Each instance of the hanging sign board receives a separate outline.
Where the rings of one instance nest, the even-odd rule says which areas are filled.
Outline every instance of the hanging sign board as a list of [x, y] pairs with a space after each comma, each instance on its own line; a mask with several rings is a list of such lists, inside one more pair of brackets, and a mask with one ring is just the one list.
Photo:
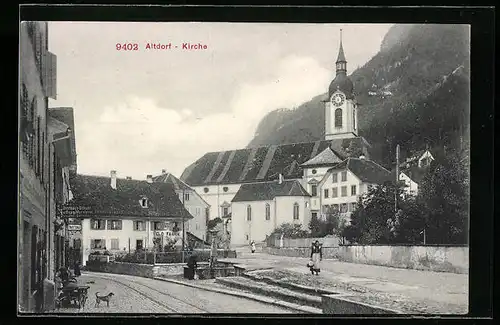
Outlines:
[[95, 215], [93, 207], [89, 206], [82, 206], [77, 205], [73, 206], [60, 206], [57, 211], [58, 212], [58, 216], [62, 218], [74, 218], [90, 216]]
[[68, 230], [71, 231], [81, 231], [81, 225], [68, 225]]

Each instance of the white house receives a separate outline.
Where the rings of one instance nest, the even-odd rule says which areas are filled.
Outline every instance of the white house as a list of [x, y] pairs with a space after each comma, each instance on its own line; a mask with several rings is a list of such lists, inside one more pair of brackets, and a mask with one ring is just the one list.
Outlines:
[[400, 163], [399, 181], [403, 182], [405, 186], [404, 190], [406, 194], [417, 195], [420, 182], [421, 182], [425, 175], [430, 165], [435, 159], [430, 150], [427, 149], [422, 151], [417, 152], [413, 155], [408, 158], [402, 163]]
[[72, 189], [74, 197], [65, 207], [65, 215], [82, 220], [82, 235], [83, 265], [87, 263], [89, 254], [95, 251], [102, 251], [106, 250], [112, 253], [123, 252], [132, 252], [138, 249], [153, 249], [155, 238], [163, 246], [169, 238], [181, 244], [182, 232], [182, 222], [189, 222], [193, 217], [183, 206], [175, 189], [171, 184], [159, 182], [152, 182], [152, 177], [145, 181], [126, 179], [118, 179], [115, 171], [111, 171], [111, 177], [103, 177], [83, 175], [75, 175], [71, 180]]
[[190, 220], [185, 224], [187, 233], [188, 232], [202, 240], [206, 240], [207, 231], [208, 213], [210, 206], [198, 193], [184, 182], [180, 180], [172, 174], [162, 170], [162, 174], [153, 178], [153, 182], [160, 182], [167, 183], [173, 186], [180, 199], [186, 209], [194, 218]]
[[329, 146], [320, 153], [318, 155], [302, 164], [303, 174], [302, 184], [311, 196], [310, 205], [312, 216], [318, 217], [321, 208], [320, 197], [321, 197], [320, 192], [321, 190], [320, 183], [330, 168], [343, 161]]
[[361, 156], [360, 158], [348, 158], [329, 169], [319, 184], [321, 188], [320, 197], [322, 209], [321, 216], [324, 217], [331, 211], [338, 211], [345, 220], [349, 222], [351, 213], [356, 209], [356, 205], [360, 196], [367, 192], [370, 186], [380, 185], [390, 181], [391, 172], [378, 164]]
[[310, 196], [297, 180], [283, 180], [281, 179], [277, 181], [248, 184], [244, 184], [232, 200], [231, 227], [231, 245], [243, 245], [248, 243], [253, 240], [257, 242], [262, 241], [276, 228], [285, 223], [299, 224], [306, 230], [310, 221], [310, 215], [309, 202]]

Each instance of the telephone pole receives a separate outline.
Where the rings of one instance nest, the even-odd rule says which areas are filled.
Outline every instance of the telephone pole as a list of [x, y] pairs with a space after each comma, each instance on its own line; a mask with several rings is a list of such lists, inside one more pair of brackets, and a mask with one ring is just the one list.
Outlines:
[[185, 217], [184, 219], [185, 201], [185, 189], [183, 189], [182, 192], [182, 200], [183, 208], [181, 212], [182, 218], [182, 261], [184, 264], [185, 260], [185, 251], [184, 253], [185, 247], [184, 248], [185, 239], [185, 228], [184, 223]]
[[399, 175], [399, 156], [400, 148], [399, 143], [396, 147], [396, 178], [395, 197], [395, 212], [397, 212], [397, 203], [398, 193]]

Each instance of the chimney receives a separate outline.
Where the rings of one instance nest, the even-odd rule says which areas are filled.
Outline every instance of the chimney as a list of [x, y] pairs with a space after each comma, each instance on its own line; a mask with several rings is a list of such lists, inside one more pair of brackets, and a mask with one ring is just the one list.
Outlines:
[[149, 183], [153, 183], [152, 175], [147, 175], [147, 182]]
[[126, 180], [132, 180], [132, 177], [128, 176], [126, 176]]
[[360, 155], [359, 158], [360, 159], [365, 159], [365, 156], [364, 155]]
[[162, 169], [162, 175], [166, 174], [166, 169]]
[[110, 175], [111, 179], [111, 183], [110, 184], [113, 189], [116, 189], [116, 170], [111, 170]]
[[283, 182], [283, 175], [280, 173], [278, 176], [278, 184], [282, 184]]

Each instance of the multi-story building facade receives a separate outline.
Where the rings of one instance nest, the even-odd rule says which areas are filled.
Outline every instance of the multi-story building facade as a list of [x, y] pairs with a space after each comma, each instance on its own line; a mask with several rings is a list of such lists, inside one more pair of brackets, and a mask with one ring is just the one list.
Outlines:
[[161, 182], [171, 184], [174, 188], [185, 208], [194, 217], [186, 223], [186, 231], [190, 233], [203, 241], [206, 240], [207, 234], [207, 227], [210, 205], [193, 189], [172, 174], [162, 170], [162, 174], [153, 178], [153, 182]]
[[48, 97], [56, 99], [56, 56], [48, 51], [48, 24], [44, 22], [23, 22], [20, 26], [20, 98], [19, 113], [20, 119], [19, 132], [19, 196], [18, 239], [19, 270], [18, 275], [18, 302], [20, 310], [28, 312], [50, 309], [53, 304], [55, 295], [54, 284], [55, 261], [58, 257], [55, 250], [54, 233], [54, 222], [56, 217], [53, 174], [57, 172], [55, 164], [54, 155], [57, 150], [49, 133], [48, 120]]
[[132, 252], [139, 249], [152, 250], [159, 247], [163, 247], [170, 241], [182, 245], [182, 238], [186, 239], [186, 234], [182, 234], [183, 224], [189, 222], [193, 217], [184, 207], [175, 189], [171, 184], [159, 182], [153, 182], [151, 177], [146, 181], [128, 179], [117, 179], [116, 171], [112, 171], [110, 177], [103, 177], [84, 175], [75, 175], [71, 180], [73, 198], [64, 208], [64, 215], [81, 220], [82, 264], [86, 264], [91, 253], [107, 251], [113, 253]]
[[320, 192], [320, 203], [322, 207], [320, 216], [324, 218], [330, 213], [334, 213], [339, 212], [346, 222], [350, 222], [350, 215], [356, 208], [360, 196], [368, 192], [369, 187], [380, 185], [391, 181], [391, 172], [373, 161], [362, 158], [348, 158], [340, 163], [329, 169], [319, 184]]

